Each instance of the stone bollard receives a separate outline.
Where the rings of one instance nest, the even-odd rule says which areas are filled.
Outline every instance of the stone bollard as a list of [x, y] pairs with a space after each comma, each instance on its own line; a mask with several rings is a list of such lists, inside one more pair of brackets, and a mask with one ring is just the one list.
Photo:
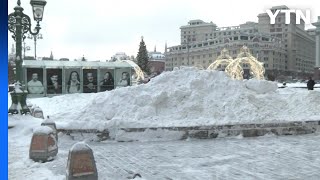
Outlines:
[[57, 141], [53, 132], [52, 128], [46, 126], [42, 126], [40, 127], [39, 127], [34, 130], [30, 146], [29, 153], [29, 158], [34, 160], [35, 161], [40, 161], [45, 162], [51, 160], [57, 155], [58, 151]]
[[98, 175], [95, 160], [94, 158], [92, 149], [86, 143], [82, 142], [77, 142], [79, 143], [74, 144], [70, 150], [69, 151], [66, 174], [66, 180], [96, 180], [98, 179]]
[[43, 112], [41, 108], [39, 107], [35, 107], [37, 108], [34, 108], [32, 112], [32, 116], [34, 116], [36, 118], [40, 118], [44, 119]]
[[55, 122], [53, 120], [49, 119], [49, 116], [48, 119], [44, 120], [41, 124], [41, 126], [47, 126], [53, 129], [53, 131], [55, 135], [57, 142], [58, 140], [58, 134]]

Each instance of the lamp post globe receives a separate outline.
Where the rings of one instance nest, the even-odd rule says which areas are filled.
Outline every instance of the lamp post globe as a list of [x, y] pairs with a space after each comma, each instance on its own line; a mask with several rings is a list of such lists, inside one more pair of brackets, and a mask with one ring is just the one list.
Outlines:
[[26, 102], [28, 92], [25, 88], [24, 76], [22, 72], [22, 64], [23, 60], [22, 55], [22, 42], [25, 37], [24, 33], [25, 34], [29, 32], [29, 33], [33, 35], [37, 35], [41, 29], [39, 22], [42, 21], [44, 9], [46, 2], [45, 0], [31, 0], [30, 3], [32, 7], [34, 19], [37, 23], [35, 28], [35, 32], [32, 32], [31, 27], [31, 20], [29, 16], [23, 13], [23, 9], [24, 10], [21, 6], [20, 0], [17, 0], [17, 6], [14, 7], [14, 12], [8, 15], [8, 30], [13, 34], [12, 37], [16, 43], [16, 57], [15, 55], [16, 70], [15, 89], [9, 94], [11, 95], [12, 103], [7, 113], [14, 114], [18, 114], [18, 105], [20, 102], [21, 108], [21, 113], [24, 114], [30, 112], [29, 108], [27, 107]]

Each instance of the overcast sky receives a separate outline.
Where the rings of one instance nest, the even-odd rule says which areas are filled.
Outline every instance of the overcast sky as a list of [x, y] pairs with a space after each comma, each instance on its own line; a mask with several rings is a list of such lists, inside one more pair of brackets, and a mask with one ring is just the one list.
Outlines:
[[[282, 5], [286, 5], [290, 8], [303, 10], [307, 9], [311, 9], [311, 21], [315, 22], [320, 14], [320, 1], [312, 0], [267, 0], [263, 1], [253, 0], [220, 0], [216, 1], [210, 0], [47, 0], [47, 4], [45, 8], [43, 20], [40, 24], [42, 28], [40, 32], [43, 36], [43, 39], [37, 41], [37, 56], [40, 57], [44, 56], [49, 57], [51, 50], [55, 59], [63, 58], [76, 59], [80, 58], [84, 55], [89, 60], [104, 60], [108, 59], [117, 52], [124, 52], [128, 55], [137, 55], [141, 37], [143, 35], [148, 51], [153, 51], [156, 45], [157, 51], [164, 52], [165, 42], [167, 42], [168, 47], [180, 44], [180, 26], [187, 25], [188, 21], [192, 19], [199, 19], [209, 22], [211, 21], [219, 27], [234, 26], [250, 21], [258, 22], [257, 14], [265, 12], [273, 6]], [[27, 15], [32, 16], [30, 0], [21, 0], [22, 7]], [[26, 38], [25, 43], [32, 49], [26, 52], [26, 55], [34, 56], [34, 41]], [[8, 0], [8, 13], [12, 13], [17, 0]], [[11, 51], [11, 47], [14, 42], [9, 31], [8, 42], [9, 52]], [[34, 21], [32, 21], [32, 28], [35, 27]]]

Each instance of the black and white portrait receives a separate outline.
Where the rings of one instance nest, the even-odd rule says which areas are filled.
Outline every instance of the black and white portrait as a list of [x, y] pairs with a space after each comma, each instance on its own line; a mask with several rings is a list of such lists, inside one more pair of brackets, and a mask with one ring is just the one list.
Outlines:
[[61, 94], [62, 92], [62, 69], [47, 69], [47, 94]]
[[97, 86], [97, 70], [95, 69], [84, 69], [83, 72], [83, 92], [86, 93], [93, 93], [97, 92], [98, 87]]
[[[66, 83], [66, 93], [79, 93], [81, 92], [80, 83], [80, 76], [79, 74], [80, 70], [78, 69], [68, 69], [66, 72], [66, 78], [67, 78]], [[69, 72], [69, 77], [67, 74], [68, 74], [67, 72]]]
[[120, 69], [116, 71], [117, 75], [117, 87], [123, 87], [130, 86], [130, 72], [129, 74], [130, 70], [128, 69]]
[[99, 83], [100, 88], [100, 92], [105, 91], [109, 91], [113, 89], [114, 89], [114, 79], [113, 72], [114, 74], [113, 70], [101, 70], [100, 73], [100, 78], [101, 76]]
[[39, 68], [28, 68], [27, 71], [27, 81], [28, 79], [27, 85], [28, 93], [31, 94], [40, 94], [44, 93], [43, 80], [43, 69]]

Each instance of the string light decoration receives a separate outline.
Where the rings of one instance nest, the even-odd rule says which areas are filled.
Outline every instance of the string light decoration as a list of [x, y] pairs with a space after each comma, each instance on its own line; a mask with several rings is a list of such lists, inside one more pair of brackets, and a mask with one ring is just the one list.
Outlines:
[[257, 60], [256, 58], [252, 56], [249, 50], [246, 46], [243, 46], [240, 50], [240, 52], [235, 60], [231, 61], [225, 70], [226, 72], [231, 78], [241, 80], [243, 79], [243, 69], [241, 65], [244, 64], [248, 64], [250, 65], [251, 73], [255, 78], [260, 79], [264, 79], [264, 74], [265, 70], [263, 66], [263, 63], [258, 61]]
[[144, 80], [145, 76], [144, 78], [144, 74], [140, 67], [134, 62], [130, 60], [123, 60], [123, 61], [128, 63], [132, 66], [134, 70], [136, 75], [134, 80], [137, 82], [141, 81], [139, 80]]
[[233, 59], [232, 58], [229, 54], [229, 52], [225, 47], [221, 52], [220, 56], [218, 56], [218, 57], [214, 62], [209, 65], [207, 69], [210, 70], [214, 70], [218, 69], [219, 65], [229, 65]]

